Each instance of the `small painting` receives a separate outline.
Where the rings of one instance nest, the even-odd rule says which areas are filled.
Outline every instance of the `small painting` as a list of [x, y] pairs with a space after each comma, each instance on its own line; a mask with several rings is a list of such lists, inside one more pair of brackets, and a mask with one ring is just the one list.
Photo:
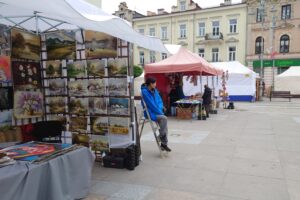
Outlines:
[[4, 25], [0, 24], [0, 54], [7, 55], [10, 51], [10, 46], [11, 42], [10, 31], [8, 27]]
[[84, 77], [86, 76], [85, 69], [85, 61], [76, 61], [72, 62], [68, 62], [67, 65], [67, 74], [69, 78], [77, 78]]
[[106, 89], [105, 84], [105, 80], [103, 79], [99, 79], [95, 80], [89, 80], [88, 85], [88, 91], [90, 96], [101, 96], [105, 95], [105, 91]]
[[0, 113], [0, 127], [7, 126], [11, 125], [12, 123], [12, 110], [6, 110], [1, 112]]
[[123, 135], [127, 135], [129, 132], [129, 119], [127, 118], [114, 117], [110, 117], [109, 120], [109, 132], [110, 134]]
[[65, 107], [66, 103], [65, 102], [65, 98], [61, 97], [52, 97], [47, 99], [50, 101], [48, 102], [49, 106], [49, 112], [53, 114], [65, 113]]
[[108, 90], [109, 88], [109, 94], [112, 96], [124, 96], [128, 95], [128, 87], [127, 78], [110, 78], [109, 81], [109, 85]]
[[11, 82], [12, 79], [11, 74], [11, 62], [10, 57], [6, 56], [0, 56], [0, 83], [3, 82], [1, 83], [5, 82], [3, 83]]
[[43, 95], [41, 92], [25, 91], [16, 91], [14, 95], [14, 116], [17, 120], [18, 119], [35, 118], [44, 116], [43, 115]]
[[89, 110], [91, 115], [103, 114], [107, 114], [107, 105], [106, 98], [89, 98]]
[[46, 64], [46, 77], [61, 77], [62, 75], [62, 66], [60, 61], [58, 60], [54, 60], [56, 61], [47, 61]]
[[41, 50], [40, 43], [40, 36], [36, 34], [31, 33], [16, 29], [12, 29], [11, 33], [12, 43], [12, 53], [11, 51], [12, 58], [19, 59], [26, 59], [30, 60], [39, 61], [40, 59], [40, 48]]
[[85, 40], [86, 54], [86, 58], [90, 59], [103, 58], [112, 58], [117, 57], [117, 38], [111, 36], [100, 32], [90, 31], [85, 31]]
[[88, 99], [84, 98], [72, 98], [70, 101], [69, 106], [69, 110], [70, 114], [85, 115], [87, 114], [88, 106]]
[[47, 33], [46, 36], [46, 40], [47, 56], [48, 60], [61, 60], [65, 59], [70, 60], [74, 60], [76, 57], [76, 46], [75, 35], [75, 31], [60, 31], [62, 32], [57, 32]]
[[109, 151], [109, 140], [108, 136], [96, 135], [92, 135], [91, 138], [91, 147], [92, 151], [96, 151], [107, 152]]
[[76, 81], [70, 81], [68, 87], [69, 91], [69, 95], [72, 96], [83, 96], [88, 95], [88, 90], [87, 81], [83, 80], [78, 80]]
[[70, 121], [69, 131], [73, 132], [86, 133], [87, 131], [87, 118], [85, 117], [72, 117], [71, 116]]
[[87, 63], [87, 70], [88, 76], [101, 76], [99, 77], [105, 76], [105, 64], [106, 64], [105, 60], [88, 60]]
[[121, 58], [117, 59], [109, 59], [108, 62], [108, 68], [109, 76], [127, 76], [128, 60], [127, 58]]
[[14, 108], [13, 107], [13, 88], [11, 87], [6, 87], [4, 88], [0, 88], [0, 111], [2, 110], [6, 110]]
[[109, 98], [109, 114], [116, 115], [129, 115], [129, 99], [125, 98]]
[[91, 117], [91, 130], [92, 134], [103, 135], [107, 134], [108, 132], [108, 118], [106, 117]]
[[12, 64], [13, 79], [14, 85], [20, 89], [35, 89], [40, 88], [41, 84], [41, 80], [40, 63], [34, 62], [25, 62], [13, 61]]
[[65, 95], [66, 93], [66, 91], [65, 80], [61, 79], [52, 79], [50, 80], [49, 81], [49, 95], [56, 96]]

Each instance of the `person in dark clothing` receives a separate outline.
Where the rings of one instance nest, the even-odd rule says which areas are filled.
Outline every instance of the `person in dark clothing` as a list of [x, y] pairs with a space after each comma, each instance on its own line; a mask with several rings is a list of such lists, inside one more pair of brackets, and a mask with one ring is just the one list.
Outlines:
[[208, 119], [210, 110], [210, 106], [212, 99], [212, 90], [206, 85], [204, 85], [205, 91], [204, 89], [204, 93], [202, 97], [203, 101], [203, 105], [205, 109], [206, 113], [206, 116]]
[[[151, 120], [157, 122], [160, 128], [159, 130], [160, 134], [159, 136], [161, 141], [161, 150], [166, 151], [170, 152], [171, 150], [168, 146], [168, 133], [167, 118], [164, 114], [164, 111], [163, 102], [156, 87], [156, 79], [152, 78], [147, 78], [146, 82], [142, 85], [141, 89], [141, 93], [145, 103], [147, 106]], [[147, 115], [144, 116], [147, 117]]]

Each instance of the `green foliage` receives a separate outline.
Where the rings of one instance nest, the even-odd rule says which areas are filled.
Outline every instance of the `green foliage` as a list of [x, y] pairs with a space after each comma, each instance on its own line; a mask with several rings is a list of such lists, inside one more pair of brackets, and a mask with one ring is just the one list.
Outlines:
[[134, 78], [139, 77], [143, 72], [143, 70], [141, 66], [134, 65]]

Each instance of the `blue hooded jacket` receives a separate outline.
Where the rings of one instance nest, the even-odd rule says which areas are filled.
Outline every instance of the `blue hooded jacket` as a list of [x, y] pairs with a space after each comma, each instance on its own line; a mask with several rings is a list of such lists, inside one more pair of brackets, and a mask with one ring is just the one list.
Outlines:
[[[163, 110], [163, 102], [159, 93], [157, 89], [155, 89], [152, 91], [150, 91], [146, 85], [142, 85], [141, 88], [141, 93], [144, 100], [147, 106], [151, 120], [156, 121], [157, 121], [157, 115], [164, 115]], [[144, 113], [146, 118], [148, 118], [147, 117], [146, 113]]]

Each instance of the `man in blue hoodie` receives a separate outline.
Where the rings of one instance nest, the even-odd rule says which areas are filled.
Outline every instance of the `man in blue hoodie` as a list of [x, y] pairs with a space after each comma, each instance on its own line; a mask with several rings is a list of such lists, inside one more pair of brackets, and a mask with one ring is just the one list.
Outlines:
[[156, 79], [154, 78], [147, 78], [145, 83], [141, 87], [141, 93], [145, 103], [146, 103], [149, 113], [151, 120], [154, 121], [158, 122], [160, 129], [159, 128], [160, 133], [159, 138], [160, 136], [161, 144], [161, 148], [162, 150], [170, 152], [171, 150], [168, 146], [168, 133], [167, 118], [164, 114], [163, 109], [164, 111], [163, 102], [159, 93], [157, 89], [156, 88]]

